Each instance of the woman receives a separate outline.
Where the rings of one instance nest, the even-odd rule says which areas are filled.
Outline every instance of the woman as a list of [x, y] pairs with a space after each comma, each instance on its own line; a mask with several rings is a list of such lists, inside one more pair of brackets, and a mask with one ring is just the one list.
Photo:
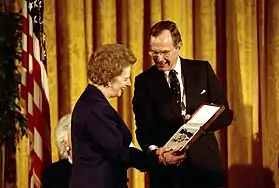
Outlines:
[[70, 135], [71, 135], [70, 131], [71, 123], [71, 114], [67, 114], [62, 117], [59, 121], [55, 129], [55, 133], [56, 143], [59, 154], [59, 161], [53, 163], [45, 168], [43, 172], [42, 181], [42, 188], [68, 188], [71, 175], [72, 162], [71, 147], [71, 139]]
[[[150, 169], [156, 162], [173, 164], [183, 159], [185, 155], [174, 156], [176, 151], [168, 151], [164, 149], [159, 149], [149, 155], [133, 147], [128, 147], [132, 139], [131, 134], [122, 119], [110, 104], [108, 99], [116, 97], [120, 97], [125, 88], [131, 85], [130, 74], [132, 66], [136, 61], [136, 59], [132, 52], [120, 44], [108, 44], [101, 47], [91, 55], [88, 65], [88, 73], [89, 83], [77, 102], [73, 111], [72, 118], [72, 125], [73, 165], [70, 183], [70, 188], [122, 188], [127, 187], [126, 181], [127, 179], [127, 168], [134, 167], [143, 171]], [[163, 153], [165, 157], [157, 157]]]

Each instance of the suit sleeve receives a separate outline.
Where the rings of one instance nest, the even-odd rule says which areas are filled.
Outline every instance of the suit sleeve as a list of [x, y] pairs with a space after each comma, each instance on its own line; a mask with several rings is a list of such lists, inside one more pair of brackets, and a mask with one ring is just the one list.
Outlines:
[[225, 91], [223, 89], [220, 84], [220, 83], [211, 66], [208, 61], [206, 65], [207, 67], [207, 77], [208, 83], [207, 81], [208, 87], [207, 85], [208, 89], [210, 102], [216, 104], [223, 105], [225, 106], [225, 110], [214, 122], [211, 126], [210, 125], [209, 131], [216, 131], [220, 129], [228, 126], [231, 124], [233, 117], [233, 112], [229, 107]]
[[137, 76], [135, 80], [135, 87], [134, 96], [132, 101], [133, 105], [133, 110], [135, 115], [136, 127], [136, 134], [137, 140], [139, 144], [144, 151], [147, 151], [148, 147], [151, 145], [155, 144], [152, 137], [152, 130], [150, 130], [156, 122], [154, 118], [155, 117], [153, 113], [154, 113], [150, 104], [149, 98], [148, 98], [145, 86], [144, 85], [144, 80], [138, 76]]
[[157, 163], [157, 157], [155, 154], [149, 155], [136, 148], [125, 146], [122, 143], [122, 137], [120, 132], [117, 127], [119, 126], [115, 118], [114, 112], [110, 106], [106, 104], [99, 103], [90, 113], [89, 122], [87, 126], [87, 130], [92, 142], [99, 146], [101, 152], [104, 158], [111, 160], [117, 163], [119, 163], [128, 167], [134, 167], [140, 170], [144, 171], [148, 170], [150, 166]]

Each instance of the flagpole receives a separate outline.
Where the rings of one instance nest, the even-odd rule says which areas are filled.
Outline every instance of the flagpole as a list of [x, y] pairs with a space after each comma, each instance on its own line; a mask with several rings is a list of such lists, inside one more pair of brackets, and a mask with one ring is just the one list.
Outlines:
[[[2, 144], [0, 151], [1, 152], [0, 155], [0, 169], [1, 167], [0, 171], [1, 169], [0, 174], [0, 188], [4, 188], [4, 177], [5, 161], [5, 144]], [[3, 13], [5, 12], [5, 0], [0, 0], [0, 12]]]
[[1, 177], [0, 188], [4, 188], [4, 174], [5, 170], [4, 172], [5, 166], [5, 145], [4, 143], [1, 147], [1, 154], [0, 158], [1, 156], [1, 162], [0, 160], [1, 164], [0, 164], [1, 166]]

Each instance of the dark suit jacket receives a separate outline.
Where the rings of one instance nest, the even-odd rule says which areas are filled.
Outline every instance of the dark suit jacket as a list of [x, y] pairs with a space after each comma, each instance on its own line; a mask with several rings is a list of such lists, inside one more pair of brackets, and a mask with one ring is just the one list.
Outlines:
[[69, 159], [62, 159], [48, 166], [43, 170], [42, 183], [42, 188], [68, 188], [71, 175], [71, 171], [72, 165], [68, 160]]
[[87, 87], [77, 102], [73, 111], [71, 124], [73, 163], [72, 174], [70, 184], [70, 188], [121, 188], [126, 187], [127, 175], [127, 167], [135, 167], [141, 170], [146, 170], [152, 167], [152, 164], [156, 163], [157, 159], [155, 155], [147, 155], [143, 152], [135, 148], [130, 148], [129, 145], [132, 139], [131, 135], [127, 127], [121, 118], [101, 92], [94, 85], [88, 85]]
[[[218, 184], [224, 184], [224, 175], [221, 166], [218, 145], [213, 131], [226, 127], [232, 122], [233, 113], [229, 108], [225, 92], [220, 86], [219, 82], [212, 68], [208, 62], [204, 61], [190, 60], [181, 58], [181, 66], [184, 79], [184, 87], [186, 95], [186, 100], [187, 114], [193, 114], [198, 107], [204, 103], [209, 103], [222, 104], [226, 106], [226, 110], [222, 114], [211, 127], [211, 130], [195, 143], [188, 152], [186, 160], [178, 167], [174, 168], [167, 167], [158, 169], [150, 173], [151, 187], [154, 183], [158, 187], [172, 187], [173, 181], [184, 186], [184, 184], [190, 186], [193, 181], [193, 187], [199, 187], [197, 183], [201, 183], [207, 186]], [[163, 72], [158, 70], [156, 66], [152, 66], [151, 68], [137, 76], [135, 80], [135, 89], [133, 101], [133, 108], [135, 115], [137, 129], [136, 130], [137, 139], [142, 149], [146, 151], [149, 145], [156, 145], [160, 147], [164, 145], [183, 123], [179, 109], [169, 87]], [[164, 183], [161, 185], [157, 184], [159, 181]], [[207, 91], [201, 95], [202, 90]]]

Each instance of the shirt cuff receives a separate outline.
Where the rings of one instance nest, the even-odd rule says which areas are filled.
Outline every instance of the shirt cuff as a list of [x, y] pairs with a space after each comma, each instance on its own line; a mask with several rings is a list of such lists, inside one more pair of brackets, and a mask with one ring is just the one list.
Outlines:
[[133, 147], [136, 148], [134, 144], [133, 143], [132, 141], [129, 146], [129, 147]]
[[155, 145], [150, 145], [148, 148], [147, 152], [149, 153], [153, 151], [154, 150], [158, 149], [159, 148]]

